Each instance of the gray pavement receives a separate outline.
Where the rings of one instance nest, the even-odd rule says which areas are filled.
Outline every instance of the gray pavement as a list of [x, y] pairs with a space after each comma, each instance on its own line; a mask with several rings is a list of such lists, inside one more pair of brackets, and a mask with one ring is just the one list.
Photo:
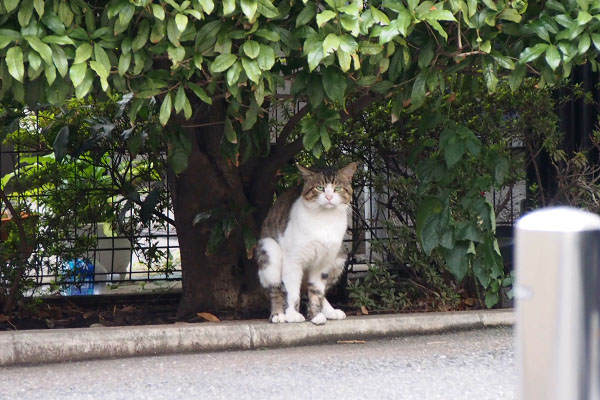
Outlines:
[[231, 350], [242, 350], [328, 343], [335, 343], [340, 340], [361, 340], [474, 329], [489, 327], [512, 326], [515, 318], [511, 310], [401, 314], [374, 316], [351, 317], [341, 321], [329, 321], [326, 325], [317, 326], [308, 322], [291, 324], [270, 324], [267, 320], [145, 326], [112, 327], [0, 332], [0, 366], [57, 362], [165, 354]]
[[0, 368], [0, 399], [45, 400], [85, 399], [116, 400], [146, 399], [150, 400], [189, 399], [385, 399], [426, 400], [430, 399], [509, 400], [517, 398], [512, 328], [501, 327], [428, 335], [421, 334], [399, 338], [367, 340], [363, 343], [318, 345], [247, 351], [237, 351], [171, 355]]

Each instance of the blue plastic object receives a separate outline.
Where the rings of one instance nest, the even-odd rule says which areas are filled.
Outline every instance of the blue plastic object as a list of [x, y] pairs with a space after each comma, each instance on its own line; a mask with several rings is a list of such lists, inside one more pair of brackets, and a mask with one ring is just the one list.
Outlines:
[[94, 265], [90, 262], [81, 258], [76, 259], [72, 259], [63, 263], [63, 272], [66, 276], [64, 290], [62, 291], [64, 295], [70, 296], [79, 295], [94, 295]]

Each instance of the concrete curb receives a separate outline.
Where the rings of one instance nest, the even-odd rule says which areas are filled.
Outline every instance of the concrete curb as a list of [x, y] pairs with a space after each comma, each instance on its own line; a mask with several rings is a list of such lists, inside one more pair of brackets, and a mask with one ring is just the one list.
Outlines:
[[308, 322], [297, 324], [272, 324], [266, 321], [246, 321], [188, 324], [46, 330], [0, 332], [0, 366], [74, 361], [95, 359], [193, 352], [254, 349], [328, 343], [334, 343], [340, 340], [360, 340], [483, 328], [514, 325], [514, 315], [512, 310], [494, 310], [438, 313], [401, 314], [352, 317], [339, 321], [329, 321], [326, 325], [316, 326]]

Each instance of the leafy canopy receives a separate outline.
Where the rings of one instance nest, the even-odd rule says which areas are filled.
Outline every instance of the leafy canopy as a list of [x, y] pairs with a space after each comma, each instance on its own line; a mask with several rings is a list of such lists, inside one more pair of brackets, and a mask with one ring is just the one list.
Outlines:
[[274, 99], [285, 90], [286, 82], [292, 82], [291, 93], [310, 107], [310, 118], [301, 125], [304, 147], [317, 155], [331, 146], [330, 131], [340, 130], [339, 113], [331, 112], [348, 106], [347, 99], [376, 94], [394, 96], [393, 114], [405, 107], [420, 107], [428, 95], [443, 87], [446, 76], [456, 73], [482, 74], [489, 89], [493, 91], [501, 75], [507, 75], [512, 88], [518, 87], [527, 72], [538, 74], [541, 84], [553, 83], [569, 75], [574, 65], [596, 57], [600, 46], [600, 1], [576, 0], [554, 0], [539, 2], [492, 0], [447, 0], [438, 2], [413, 0], [322, 0], [113, 0], [107, 1], [61, 0], [1, 0], [0, 5], [0, 103], [8, 106], [16, 103], [62, 105], [72, 95], [80, 99], [103, 92], [110, 94], [133, 94], [129, 115], [133, 122], [139, 112], [157, 102], [160, 124], [167, 125], [176, 113], [187, 119], [199, 119], [195, 112], [201, 103], [211, 104], [218, 99], [226, 99], [227, 111], [224, 123], [226, 141], [235, 156], [243, 135], [260, 135], [257, 122], [268, 115], [265, 111]]

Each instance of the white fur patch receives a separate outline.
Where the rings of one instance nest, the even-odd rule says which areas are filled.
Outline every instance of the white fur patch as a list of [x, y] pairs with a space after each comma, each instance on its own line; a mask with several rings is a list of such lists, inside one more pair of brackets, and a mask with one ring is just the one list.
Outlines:
[[318, 314], [312, 318], [311, 322], [316, 325], [320, 325], [325, 324], [327, 320], [326, 316], [322, 313], [320, 313]]
[[334, 309], [326, 299], [324, 299], [323, 302], [322, 308], [322, 312], [326, 317], [327, 319], [334, 320], [338, 320], [345, 319], [346, 315], [342, 310], [338, 309]]
[[283, 314], [276, 314], [271, 317], [271, 322], [274, 323], [282, 323], [286, 322], [285, 319], [285, 315]]
[[282, 254], [281, 249], [277, 242], [271, 238], [264, 238], [259, 241], [259, 248], [267, 253], [268, 259], [268, 263], [258, 271], [259, 279], [263, 287], [267, 288], [281, 285], [281, 272]]
[[301, 314], [297, 312], [294, 310], [288, 309], [285, 314], [285, 318], [286, 322], [291, 323], [296, 323], [303, 322], [305, 321], [305, 317]]

